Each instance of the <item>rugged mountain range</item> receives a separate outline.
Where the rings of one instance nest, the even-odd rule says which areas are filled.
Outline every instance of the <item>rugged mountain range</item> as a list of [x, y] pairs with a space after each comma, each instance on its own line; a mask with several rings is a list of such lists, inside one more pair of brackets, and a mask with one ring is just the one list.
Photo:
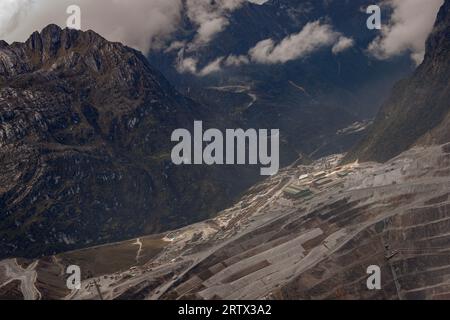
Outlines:
[[220, 128], [227, 125], [227, 120], [215, 117], [210, 111], [179, 94], [158, 71], [152, 68], [142, 54], [121, 44], [108, 42], [93, 31], [81, 32], [50, 25], [40, 33], [36, 32], [24, 43], [0, 44], [0, 256], [36, 256], [129, 237], [184, 225], [205, 218], [227, 205], [257, 178], [253, 173], [239, 167], [239, 181], [232, 178], [237, 174], [234, 168], [175, 167], [171, 162], [170, 155], [173, 144], [170, 139], [173, 130], [180, 128], [191, 128], [195, 119], [204, 120], [205, 124]]
[[410, 78], [400, 81], [394, 88], [389, 98], [382, 108], [367, 136], [348, 156], [347, 160], [374, 161], [384, 161], [388, 160], [416, 144], [438, 144], [450, 141], [450, 9], [450, 1], [447, 0], [440, 10], [433, 30], [427, 42], [425, 59]]
[[[449, 299], [450, 249], [450, 143], [430, 146], [415, 146], [384, 163], [364, 162], [341, 165], [342, 155], [325, 157], [308, 165], [294, 164], [273, 177], [254, 186], [237, 203], [211, 219], [173, 231], [116, 243], [44, 257], [36, 260], [12, 259], [0, 261], [0, 297], [38, 299], [329, 299]], [[433, 33], [428, 41], [426, 58], [413, 77], [396, 87], [406, 86], [417, 101], [416, 109], [403, 105], [406, 110], [404, 117], [395, 107], [391, 114], [399, 129], [398, 134], [403, 139], [408, 131], [412, 136], [412, 144], [403, 141], [394, 148], [378, 149], [382, 160], [417, 142], [424, 144], [448, 142], [448, 105], [430, 83], [443, 90], [448, 87], [448, 58], [449, 0], [447, 0], [439, 13]], [[80, 290], [67, 290], [65, 268], [73, 264], [80, 265], [82, 272], [82, 286]], [[2, 159], [8, 158], [7, 166], [12, 182], [29, 159], [20, 160], [21, 153], [2, 154]], [[367, 267], [377, 265], [381, 271], [381, 290], [367, 290]], [[390, 124], [379, 127], [392, 118], [385, 115], [388, 103], [383, 109], [372, 130], [374, 141], [379, 141], [380, 128], [390, 130]], [[427, 125], [425, 132], [404, 129], [411, 120], [419, 129], [418, 115]], [[34, 133], [23, 140], [22, 150], [37, 153], [28, 141], [40, 136]], [[3, 84], [5, 92], [11, 92], [11, 99], [26, 99], [27, 91], [20, 94]], [[8, 139], [13, 139], [10, 131], [4, 131], [5, 123], [14, 119], [21, 125], [21, 119], [10, 113], [2, 122], [2, 132], [9, 132]], [[44, 155], [66, 154], [68, 148], [59, 141], [57, 150], [52, 149]], [[12, 74], [14, 60], [10, 59], [3, 69], [5, 73]], [[26, 181], [39, 181], [38, 171], [34, 169]], [[29, 82], [17, 72], [13, 78], [23, 85]], [[24, 198], [36, 190], [27, 183]], [[202, 107], [193, 104], [189, 112], [202, 112]], [[405, 92], [397, 98], [414, 103]], [[43, 68], [58, 69], [55, 64], [41, 64]], [[50, 130], [26, 129], [21, 132], [46, 132]], [[54, 27], [40, 34], [41, 40]], [[21, 65], [20, 70], [30, 70], [28, 65]], [[71, 146], [79, 155], [83, 149]], [[1, 106], [11, 108], [6, 99]], [[87, 38], [90, 33], [75, 34]], [[59, 35], [68, 32], [55, 29]], [[40, 169], [45, 172], [49, 163]], [[100, 129], [103, 122], [96, 121]], [[186, 103], [182, 96], [174, 94]]]
[[[187, 47], [179, 50], [152, 52], [149, 58], [180, 91], [194, 99], [234, 117], [245, 127], [274, 127], [279, 128], [289, 154], [283, 155], [288, 163], [301, 153], [316, 158], [330, 153], [347, 151], [361, 136], [362, 131], [357, 134], [340, 136], [335, 133], [356, 122], [372, 118], [396, 81], [409, 74], [414, 68], [408, 57], [404, 56], [387, 61], [378, 61], [369, 57], [366, 50], [369, 44], [379, 33], [366, 28], [367, 16], [363, 9], [373, 3], [369, 0], [345, 1], [270, 0], [263, 5], [247, 3], [227, 16], [229, 24], [208, 43], [191, 50]], [[307, 24], [316, 21], [330, 25], [333, 30], [354, 40], [354, 46], [336, 55], [328, 46], [309, 55], [283, 63], [265, 64], [253, 62], [237, 66], [222, 66], [221, 71], [202, 76], [179, 72], [176, 67], [180, 59], [192, 58], [197, 61], [197, 69], [200, 70], [220, 57], [248, 55], [248, 50], [264, 39], [272, 39], [276, 44], [291, 35], [299, 33]], [[172, 43], [192, 43], [196, 36], [197, 27], [185, 15], [183, 24]], [[389, 11], [382, 15], [387, 20]]]
[[[150, 60], [159, 66], [184, 94], [180, 94], [140, 53], [117, 43], [110, 43], [92, 31], [82, 32], [62, 30], [52, 24], [40, 33], [36, 32], [24, 43], [9, 44], [0, 41], [0, 183], [0, 256], [32, 256], [52, 253], [174, 228], [207, 218], [213, 213], [231, 204], [241, 193], [260, 178], [254, 168], [230, 167], [217, 168], [175, 167], [170, 160], [170, 135], [175, 128], [191, 128], [195, 119], [203, 120], [206, 126], [218, 128], [281, 128], [281, 163], [286, 166], [305, 154], [313, 158], [332, 152], [347, 150], [361, 135], [364, 124], [354, 124], [365, 117], [354, 109], [361, 101], [352, 96], [360, 90], [354, 86], [370, 75], [366, 85], [377, 83], [372, 71], [395, 66], [392, 77], [409, 69], [403, 59], [394, 64], [370, 63], [359, 46], [338, 57], [324, 50], [309, 60], [293, 61], [285, 65], [248, 65], [204, 78], [180, 73], [173, 68], [178, 52], [163, 52], [151, 55]], [[309, 21], [324, 19], [345, 35], [359, 25], [364, 30], [366, 15], [354, 15], [357, 6], [333, 2], [327, 5], [309, 1], [271, 1], [262, 6], [247, 3], [231, 15], [229, 28], [209, 45], [199, 49], [196, 53], [200, 66], [225, 53], [240, 54], [259, 41], [268, 37], [278, 40], [301, 29]], [[196, 29], [186, 20], [177, 37], [181, 40], [192, 40]], [[367, 44], [375, 35], [364, 31], [354, 39]], [[337, 19], [342, 13], [347, 18]]]

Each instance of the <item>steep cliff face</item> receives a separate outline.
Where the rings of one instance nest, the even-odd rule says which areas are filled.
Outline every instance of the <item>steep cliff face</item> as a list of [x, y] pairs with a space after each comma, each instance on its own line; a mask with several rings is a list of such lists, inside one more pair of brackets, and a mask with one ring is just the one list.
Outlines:
[[145, 57], [136, 51], [117, 43], [110, 43], [92, 31], [81, 32], [50, 25], [40, 33], [35, 33], [24, 43], [0, 44], [0, 256], [35, 256], [115, 240], [183, 225], [206, 217], [225, 206], [251, 182], [243, 178], [237, 183], [226, 177], [233, 176], [234, 168], [190, 168], [175, 167], [170, 160], [171, 141], [170, 136], [175, 128], [191, 128], [195, 119], [214, 122], [201, 106], [182, 96], [156, 71], [149, 65]]
[[446, 0], [439, 12], [434, 29], [427, 42], [427, 51], [424, 61], [417, 69], [413, 76], [398, 83], [395, 87], [389, 99], [383, 107], [367, 137], [350, 153], [347, 159], [364, 161], [368, 160], [385, 161], [408, 149], [416, 143], [425, 144], [444, 143], [450, 141], [450, 1]]

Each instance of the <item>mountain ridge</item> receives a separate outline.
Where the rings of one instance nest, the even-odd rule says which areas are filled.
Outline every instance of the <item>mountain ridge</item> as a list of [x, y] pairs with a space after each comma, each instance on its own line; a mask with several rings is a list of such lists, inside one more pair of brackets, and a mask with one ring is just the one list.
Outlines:
[[387, 161], [416, 144], [441, 144], [450, 141], [449, 131], [450, 107], [450, 58], [450, 1], [446, 0], [438, 14], [434, 28], [427, 41], [425, 59], [410, 78], [401, 81], [395, 85], [389, 98], [383, 106], [373, 125], [362, 142], [355, 147], [346, 158], [346, 161]]
[[[24, 43], [0, 44], [0, 166], [0, 257], [19, 256], [31, 257], [129, 238], [136, 235], [156, 232], [204, 219], [226, 206], [244, 190], [259, 178], [253, 169], [230, 167], [218, 168], [180, 167], [173, 165], [170, 157], [172, 132], [179, 128], [191, 129], [195, 120], [202, 119], [206, 125], [218, 128], [229, 125], [226, 120], [217, 117], [209, 110], [182, 95], [157, 71], [152, 67], [140, 52], [117, 43], [111, 43], [92, 31], [83, 32], [50, 25], [40, 33], [35, 33]], [[233, 181], [232, 177], [238, 173], [241, 177], [240, 181]]]

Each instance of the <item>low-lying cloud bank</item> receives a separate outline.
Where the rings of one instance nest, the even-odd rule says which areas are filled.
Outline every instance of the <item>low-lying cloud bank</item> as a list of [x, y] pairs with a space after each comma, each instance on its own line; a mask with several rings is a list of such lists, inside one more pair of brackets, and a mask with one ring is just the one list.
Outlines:
[[354, 45], [353, 39], [346, 37], [339, 32], [333, 30], [332, 26], [328, 24], [323, 24], [319, 21], [315, 21], [306, 24], [300, 32], [288, 36], [278, 43], [271, 39], [266, 39], [259, 42], [249, 50], [247, 55], [231, 55], [227, 57], [220, 57], [210, 63], [198, 71], [197, 66], [198, 61], [189, 57], [184, 60], [184, 51], [180, 53], [177, 66], [178, 72], [188, 72], [203, 76], [219, 71], [225, 66], [238, 66], [251, 63], [264, 64], [278, 64], [307, 57], [309, 55], [325, 47], [330, 47], [333, 54], [338, 54], [350, 48]]
[[445, 0], [387, 0], [382, 3], [394, 9], [388, 26], [383, 26], [381, 35], [374, 40], [370, 45], [368, 49], [373, 56], [379, 59], [388, 59], [395, 56], [409, 52], [413, 61], [419, 64], [423, 61], [425, 50], [425, 46], [426, 40], [431, 31], [439, 9]]
[[267, 39], [260, 42], [254, 47], [250, 49], [249, 53], [251, 60], [258, 63], [269, 64], [283, 63], [304, 57], [326, 46], [333, 46], [333, 52], [337, 54], [349, 48], [353, 45], [353, 40], [347, 38], [340, 33], [333, 30], [332, 26], [327, 24], [322, 24], [318, 21], [306, 24], [302, 30], [296, 34], [290, 35], [277, 44], [271, 39]]

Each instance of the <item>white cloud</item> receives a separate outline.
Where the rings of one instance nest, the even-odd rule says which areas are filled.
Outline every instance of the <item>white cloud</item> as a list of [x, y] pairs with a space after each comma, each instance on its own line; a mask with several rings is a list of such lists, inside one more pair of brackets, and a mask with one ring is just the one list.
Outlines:
[[354, 40], [350, 38], [344, 37], [346, 36], [341, 36], [332, 48], [332, 51], [335, 55], [340, 53], [354, 46]]
[[220, 57], [214, 60], [199, 70], [198, 69], [198, 60], [192, 57], [184, 58], [183, 55], [179, 55], [176, 65], [177, 71], [181, 73], [190, 73], [199, 76], [206, 76], [211, 74], [222, 70], [222, 64], [225, 58], [224, 57]]
[[225, 29], [229, 24], [228, 15], [235, 10], [241, 7], [247, 0], [217, 0], [213, 1], [197, 0], [186, 0], [186, 5], [187, 15], [192, 22], [197, 25], [197, 33], [194, 40], [187, 48], [192, 51], [199, 47], [208, 43], [219, 33], [225, 30]]
[[259, 42], [248, 52], [253, 62], [266, 64], [285, 63], [285, 62], [302, 58], [316, 51], [323, 47], [330, 46], [335, 46], [334, 51], [336, 53], [341, 52], [353, 45], [353, 40], [343, 37], [341, 33], [334, 31], [330, 25], [326, 24], [321, 24], [319, 21], [309, 23], [297, 34], [290, 35], [277, 44], [271, 39], [267, 39]]
[[379, 59], [386, 59], [408, 52], [411, 54], [411, 58], [418, 64], [422, 62], [425, 52], [425, 46], [426, 40], [432, 29], [438, 10], [445, 0], [388, 0], [383, 3], [391, 7], [393, 11], [389, 25], [383, 26], [381, 35], [374, 40], [369, 46], [368, 51], [375, 57]]
[[261, 5], [267, 2], [269, 0], [248, 0], [248, 1], [253, 3], [256, 4]]
[[29, 7], [31, 3], [31, 0], [0, 0], [0, 38], [4, 38], [8, 33], [13, 32], [15, 28], [20, 22], [26, 12], [25, 8]]
[[225, 59], [224, 64], [227, 66], [240, 66], [246, 64], [250, 63], [249, 58], [245, 55], [240, 55], [238, 56], [234, 55], [230, 55]]
[[215, 72], [217, 72], [221, 70], [221, 64], [224, 59], [224, 57], [219, 57], [204, 67], [199, 73], [200, 76], [205, 76]]
[[197, 68], [198, 60], [191, 57], [185, 58], [184, 57], [184, 52], [182, 49], [178, 54], [178, 58], [176, 64], [176, 68], [179, 73], [188, 73], [197, 74]]
[[270, 64], [283, 63], [304, 57], [326, 46], [331, 47], [333, 54], [338, 54], [348, 49], [354, 45], [354, 40], [346, 37], [340, 33], [333, 30], [331, 26], [327, 24], [321, 24], [319, 20], [306, 24], [299, 33], [291, 35], [283, 39], [277, 44], [271, 39], [266, 39], [259, 42], [249, 50], [247, 55], [236, 55], [222, 56], [209, 63], [198, 71], [198, 60], [193, 58], [185, 58], [185, 48], [179, 51], [176, 67], [179, 72], [184, 73], [188, 72], [200, 76], [205, 76], [221, 70], [224, 66], [228, 67], [239, 66], [251, 63]]
[[228, 20], [223, 17], [217, 17], [210, 20], [207, 20], [201, 23], [197, 31], [197, 36], [194, 42], [196, 44], [205, 44], [211, 41], [214, 37], [217, 34], [224, 30], [224, 29], [228, 24]]
[[179, 50], [185, 47], [186, 43], [186, 41], [174, 41], [165, 49], [165, 53], [167, 53], [173, 51]]

